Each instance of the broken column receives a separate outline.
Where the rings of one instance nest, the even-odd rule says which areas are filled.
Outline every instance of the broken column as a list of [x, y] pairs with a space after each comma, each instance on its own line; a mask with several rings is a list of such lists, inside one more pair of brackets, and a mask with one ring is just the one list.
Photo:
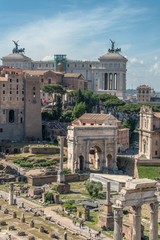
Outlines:
[[152, 240], [158, 240], [158, 205], [160, 204], [156, 203], [151, 203], [150, 206], [150, 232], [149, 239]]
[[21, 222], [21, 223], [25, 223], [25, 220], [24, 213], [22, 213]]
[[99, 214], [98, 221], [99, 226], [102, 226], [100, 227], [105, 226], [106, 228], [107, 229], [113, 229], [114, 225], [114, 219], [112, 211], [112, 205], [110, 201], [110, 182], [107, 182], [106, 197], [106, 203], [104, 205], [104, 214], [103, 212], [100, 216]]
[[62, 136], [60, 136], [60, 168], [58, 172], [57, 178], [57, 182], [60, 183], [64, 183], [65, 181], [65, 175], [63, 169], [63, 155], [64, 141], [64, 137]]
[[69, 193], [70, 191], [70, 185], [67, 183], [65, 183], [65, 174], [63, 170], [63, 156], [64, 140], [64, 136], [61, 136], [60, 139], [60, 168], [58, 172], [57, 179], [57, 191], [60, 193]]
[[14, 203], [14, 193], [13, 195], [14, 191], [14, 187], [13, 183], [10, 183], [9, 186], [9, 205], [13, 205]]
[[123, 214], [123, 208], [117, 206], [113, 206], [114, 208], [114, 240], [122, 240], [122, 230]]
[[16, 218], [17, 216], [16, 212], [13, 212], [13, 218]]

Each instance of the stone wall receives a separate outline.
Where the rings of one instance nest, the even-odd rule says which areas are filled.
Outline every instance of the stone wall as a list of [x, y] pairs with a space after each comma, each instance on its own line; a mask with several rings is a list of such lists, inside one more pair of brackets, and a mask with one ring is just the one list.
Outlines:
[[124, 174], [131, 176], [134, 176], [135, 168], [135, 160], [134, 156], [132, 157], [122, 156], [118, 156], [117, 159], [117, 164], [118, 170], [122, 170]]
[[59, 148], [51, 147], [40, 147], [42, 148], [36, 147], [31, 147], [30, 150], [31, 153], [34, 154], [58, 154], [60, 152]]
[[[57, 180], [57, 175], [50, 175], [46, 176], [29, 176], [28, 179], [28, 183], [33, 186], [46, 184], [54, 182], [58, 181]], [[65, 178], [66, 182], [83, 181], [88, 179], [89, 177], [89, 175], [85, 174], [79, 175], [81, 174], [68, 174], [64, 176], [66, 177]]]

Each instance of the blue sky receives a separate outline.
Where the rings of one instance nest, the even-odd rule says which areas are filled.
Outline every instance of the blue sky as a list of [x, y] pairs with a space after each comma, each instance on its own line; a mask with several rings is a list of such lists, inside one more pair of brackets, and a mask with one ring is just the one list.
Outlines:
[[26, 48], [25, 54], [34, 60], [51, 59], [54, 54], [60, 53], [67, 54], [68, 59], [96, 60], [100, 56], [106, 53], [110, 45], [109, 39], [116, 41], [116, 47], [121, 47], [122, 51], [121, 54], [128, 58], [127, 70], [127, 88], [135, 88], [141, 84], [147, 84], [154, 88], [156, 91], [160, 91], [160, 37], [160, 16], [159, 12], [160, 6], [160, 1], [142, 0], [75, 0], [30, 0], [26, 1], [14, 0], [0, 0], [0, 30], [1, 34], [0, 41], [0, 57], [8, 55], [14, 46], [12, 40], [19, 40], [20, 46]]

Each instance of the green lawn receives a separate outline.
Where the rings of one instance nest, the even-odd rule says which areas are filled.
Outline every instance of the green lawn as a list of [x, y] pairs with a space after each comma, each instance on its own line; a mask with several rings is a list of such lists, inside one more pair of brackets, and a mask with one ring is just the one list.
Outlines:
[[160, 178], [160, 166], [138, 166], [138, 171], [140, 179], [141, 178], [147, 178], [151, 179]]

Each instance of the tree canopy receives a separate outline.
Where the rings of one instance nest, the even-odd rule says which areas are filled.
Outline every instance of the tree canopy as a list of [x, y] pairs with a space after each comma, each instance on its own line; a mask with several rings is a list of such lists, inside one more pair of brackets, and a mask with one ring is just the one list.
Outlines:
[[42, 87], [42, 91], [47, 93], [49, 94], [58, 93], [56, 94], [61, 94], [61, 95], [65, 94], [66, 91], [61, 85], [57, 84], [50, 84]]
[[79, 102], [81, 103], [76, 103], [76, 104], [73, 110], [72, 115], [73, 119], [80, 118], [78, 117], [82, 116], [85, 112], [86, 107], [85, 102]]

